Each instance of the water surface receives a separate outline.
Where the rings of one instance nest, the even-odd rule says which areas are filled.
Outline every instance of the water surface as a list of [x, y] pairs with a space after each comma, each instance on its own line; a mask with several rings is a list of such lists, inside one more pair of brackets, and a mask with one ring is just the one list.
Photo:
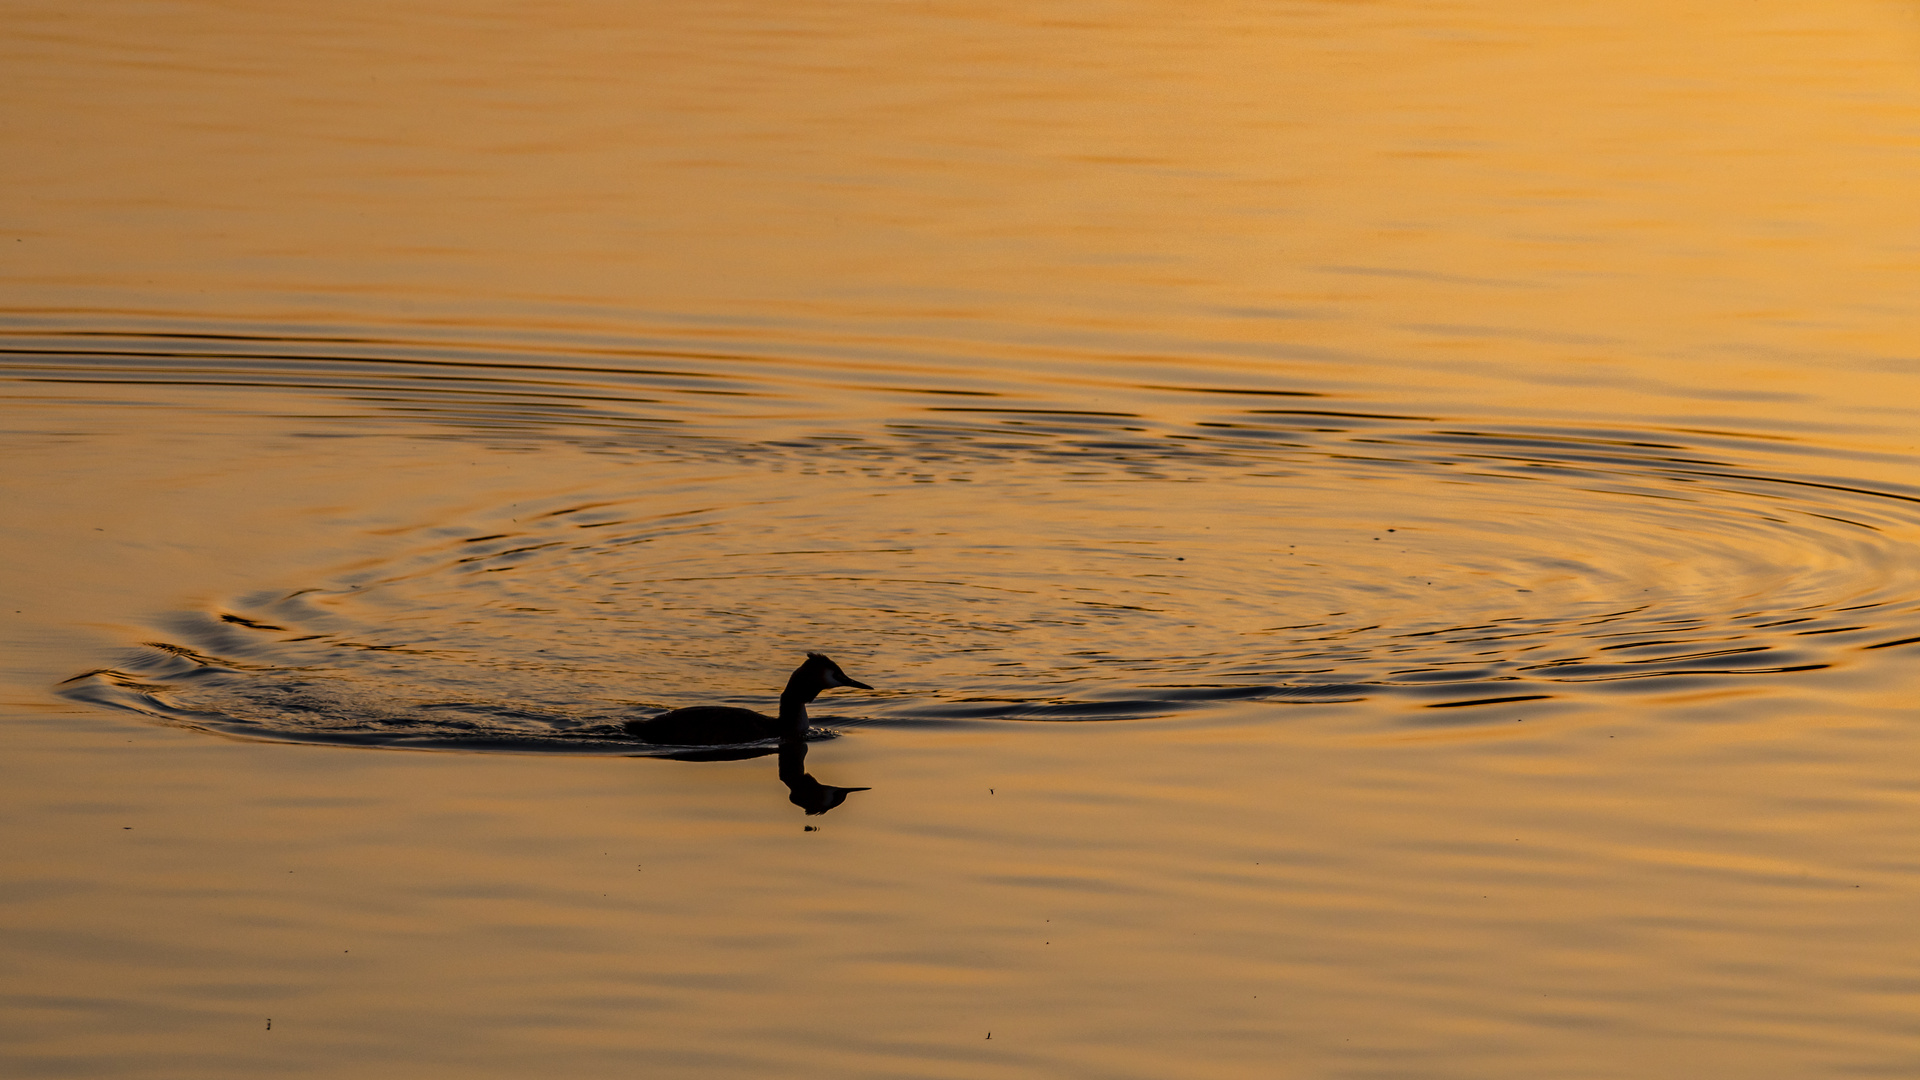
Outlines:
[[[1920, 95], [1912, 11], [1900, 6], [1193, 5], [605, 5], [347, 7], [311, 14], [202, 4], [20, 7], [4, 47], [15, 90], [0, 186], [0, 395], [7, 489], [5, 1027], [10, 1072], [28, 1076], [1327, 1076], [1907, 1075], [1920, 1066], [1915, 656], [1920, 656], [1920, 388], [1913, 341]], [[876, 687], [823, 695], [806, 756], [756, 745], [695, 762], [622, 733], [621, 721], [699, 702], [765, 708], [808, 649]]]

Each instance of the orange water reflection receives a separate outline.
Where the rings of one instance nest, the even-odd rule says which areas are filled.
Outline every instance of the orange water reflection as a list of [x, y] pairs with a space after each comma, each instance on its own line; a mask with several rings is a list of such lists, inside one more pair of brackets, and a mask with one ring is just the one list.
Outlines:
[[1908, 355], [1917, 169], [1909, 149], [1920, 100], [1914, 13], [1902, 3], [1807, 6], [1775, 2], [1581, 9], [1333, 4], [1154, 6], [764, 5], [336, 6], [331, 9], [16, 5], [7, 59], [14, 89], [0, 202], [15, 208], [0, 270], [16, 303], [182, 308], [195, 295], [206, 313], [369, 310], [477, 318], [512, 304], [515, 316], [630, 321], [635, 311], [843, 321], [1001, 337], [1031, 326], [1131, 329], [1186, 342], [1286, 342], [1441, 369], [1521, 364], [1589, 393], [1669, 371], [1676, 358], [1720, 386], [1824, 396], [1836, 368], [1864, 381], [1858, 401], [1894, 390], [1885, 362]]
[[[302, 1070], [382, 1076], [1797, 1076], [1914, 1071], [1915, 691], [1885, 608], [1920, 597], [1914, 573], [1917, 31], [1911, 5], [1137, 4], [604, 4], [11, 5], [0, 217], [5, 754], [10, 1053], [25, 1075], [249, 1077]], [[807, 757], [711, 762], [287, 745], [285, 729], [190, 728], [55, 697], [55, 683], [298, 596], [352, 651], [276, 640], [232, 656], [273, 669], [285, 713], [391, 717], [444, 698], [542, 706], [545, 721], [760, 694], [809, 633], [883, 688]], [[1244, 641], [1311, 601], [1320, 620], [1363, 600], [1388, 623], [1535, 619], [1648, 592], [1673, 624], [1818, 653], [1821, 671], [1752, 678], [1689, 671], [1641, 688], [1406, 689], [1300, 701], [1203, 697], [1240, 672]], [[1114, 724], [1011, 723], [1144, 700], [1099, 651], [1130, 652], [1158, 697]], [[1581, 638], [1582, 660], [1678, 647], [1638, 625], [1630, 642]], [[565, 556], [461, 547], [523, 533]], [[1485, 646], [1486, 680], [1511, 687], [1505, 644]], [[1410, 677], [1375, 654], [1369, 686]], [[1029, 688], [1064, 671], [1063, 705]], [[1205, 677], [1159, 678], [1177, 653]]]

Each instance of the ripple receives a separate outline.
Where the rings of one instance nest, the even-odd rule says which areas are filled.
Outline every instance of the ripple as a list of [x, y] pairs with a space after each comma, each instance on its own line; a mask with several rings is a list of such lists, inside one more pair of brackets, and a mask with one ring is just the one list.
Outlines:
[[[348, 398], [407, 416], [401, 434], [518, 435], [591, 447], [604, 468], [559, 497], [531, 492], [492, 513], [417, 526], [401, 554], [167, 619], [119, 664], [69, 680], [68, 696], [232, 736], [414, 748], [648, 753], [616, 730], [621, 719], [705, 700], [762, 707], [801, 651], [824, 648], [882, 692], [827, 700], [827, 725], [1109, 720], [1203, 714], [1223, 703], [1386, 702], [1406, 724], [1471, 723], [1554, 700], [1779, 676], [1871, 662], [1920, 644], [1920, 490], [1850, 474], [1860, 455], [1768, 433], [1450, 415], [1311, 389], [1130, 383], [1103, 409], [1040, 404], [1052, 385], [1010, 382], [961, 405], [929, 386], [908, 406], [875, 374], [856, 390], [888, 407], [839, 415], [788, 371], [681, 352], [648, 368], [503, 360], [507, 346], [464, 357], [376, 356], [378, 343], [310, 340], [310, 355], [235, 336], [183, 346], [10, 353], [7, 379], [194, 383], [273, 389], [278, 406]], [[771, 436], [742, 437], [751, 402], [797, 401]], [[338, 432], [355, 420], [306, 409], [310, 428]]]

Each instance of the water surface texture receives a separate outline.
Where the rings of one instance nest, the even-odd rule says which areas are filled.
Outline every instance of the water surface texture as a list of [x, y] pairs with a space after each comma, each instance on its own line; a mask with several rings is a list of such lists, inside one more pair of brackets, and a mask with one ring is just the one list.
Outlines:
[[1654, 691], [1873, 662], [1866, 653], [1920, 642], [1920, 488], [1852, 478], [1850, 455], [1796, 440], [1719, 431], [1405, 414], [1406, 403], [1309, 390], [1117, 385], [1104, 390], [1105, 410], [1029, 407], [1046, 386], [948, 394], [878, 385], [857, 389], [905, 397], [884, 421], [751, 441], [733, 430], [750, 425], [697, 398], [720, 392], [752, 404], [795, 392], [688, 356], [640, 372], [608, 366], [616, 346], [576, 356], [359, 343], [89, 339], [92, 356], [67, 341], [57, 369], [27, 357], [55, 351], [63, 338], [22, 335], [12, 370], [22, 381], [297, 389], [458, 436], [565, 442], [598, 459], [565, 469], [566, 492], [531, 491], [477, 514], [393, 531], [397, 549], [375, 562], [172, 617], [144, 654], [70, 682], [72, 695], [239, 734], [416, 745], [632, 749], [617, 727], [638, 706], [695, 704], [742, 677], [741, 649], [759, 650], [763, 681], [812, 644], [854, 650], [889, 677], [878, 716], [1103, 719], [1169, 714], [1222, 701], [1398, 700], [1432, 709]]
[[[0, 444], [4, 445], [6, 881], [0, 1051], [15, 1076], [1628, 1077], [1910, 1075], [1920, 1070], [1920, 839], [1920, 291], [1920, 19], [1905, 5], [1038, 4], [512, 5], [15, 5], [1, 46], [12, 106], [0, 116]], [[763, 709], [810, 649], [875, 687], [823, 694], [806, 747], [649, 745], [621, 723], [696, 703]]]

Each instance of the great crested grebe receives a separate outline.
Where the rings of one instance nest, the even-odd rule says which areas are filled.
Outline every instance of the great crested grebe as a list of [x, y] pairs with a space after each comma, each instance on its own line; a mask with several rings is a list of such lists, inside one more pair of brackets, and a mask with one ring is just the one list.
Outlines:
[[674, 710], [652, 718], [628, 721], [622, 725], [623, 731], [657, 745], [694, 746], [755, 742], [775, 738], [786, 740], [803, 740], [808, 729], [807, 705], [824, 690], [837, 687], [874, 688], [849, 677], [826, 655], [809, 652], [807, 660], [794, 671], [780, 697], [778, 718], [743, 708], [723, 706], [698, 706]]

